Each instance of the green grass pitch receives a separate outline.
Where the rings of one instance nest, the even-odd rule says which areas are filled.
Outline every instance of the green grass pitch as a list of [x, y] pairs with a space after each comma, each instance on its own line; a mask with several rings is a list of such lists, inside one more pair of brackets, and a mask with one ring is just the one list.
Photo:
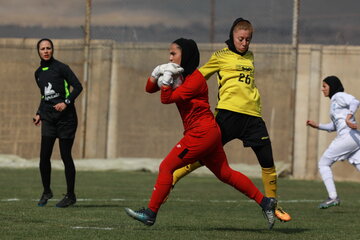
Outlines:
[[[38, 169], [9, 169], [1, 168], [0, 173], [0, 239], [124, 239], [128, 240], [139, 239], [152, 239], [156, 240], [169, 239], [264, 239], [268, 240], [307, 239], [327, 239], [360, 239], [359, 222], [360, 210], [360, 183], [338, 182], [337, 187], [341, 200], [341, 206], [323, 210], [317, 209], [317, 205], [327, 197], [322, 181], [303, 181], [284, 179], [279, 179], [279, 197], [280, 205], [293, 216], [293, 220], [287, 223], [276, 222], [273, 230], [267, 230], [267, 224], [258, 205], [230, 187], [220, 182], [213, 176], [201, 176], [191, 175], [183, 179], [172, 192], [168, 201], [161, 208], [154, 226], [148, 227], [128, 217], [124, 211], [124, 207], [137, 208], [147, 205], [156, 176], [157, 175], [145, 172], [89, 172], [81, 171], [77, 172], [76, 190], [78, 201], [75, 206], [64, 209], [54, 207], [57, 201], [61, 199], [66, 190], [64, 172], [55, 170], [52, 173], [52, 189], [55, 197], [44, 207], [38, 207], [37, 202], [41, 194], [41, 184]], [[252, 179], [257, 186], [262, 190], [261, 179]]]

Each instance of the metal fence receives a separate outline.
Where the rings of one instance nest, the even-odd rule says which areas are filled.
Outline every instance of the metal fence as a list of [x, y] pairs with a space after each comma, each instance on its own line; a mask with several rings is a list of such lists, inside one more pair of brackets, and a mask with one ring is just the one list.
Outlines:
[[221, 43], [227, 38], [230, 25], [235, 18], [242, 17], [251, 21], [255, 28], [253, 43], [291, 43], [292, 39], [293, 6], [298, 2], [300, 11], [299, 20], [300, 44], [360, 45], [360, 29], [357, 24], [360, 20], [359, 8], [360, 2], [356, 0], [345, 0], [341, 1], [327, 0], [255, 0], [251, 1], [233, 0], [185, 0], [181, 1], [171, 0], [93, 0], [73, 1], [69, 0], [55, 1], [32, 0], [30, 4], [27, 0], [1, 1], [0, 28], [0, 37], [35, 38], [47, 37], [52, 38], [72, 38], [80, 39], [84, 38], [86, 9], [88, 3], [91, 7], [91, 39], [109, 39], [121, 42], [169, 42], [181, 36], [193, 38], [197, 42], [206, 43], [210, 42]]

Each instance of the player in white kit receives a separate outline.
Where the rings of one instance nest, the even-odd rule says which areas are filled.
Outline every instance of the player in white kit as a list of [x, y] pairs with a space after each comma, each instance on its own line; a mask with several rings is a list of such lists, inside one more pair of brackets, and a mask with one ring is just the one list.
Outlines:
[[345, 92], [341, 82], [336, 76], [330, 76], [323, 79], [322, 90], [325, 97], [329, 97], [331, 99], [330, 110], [330, 117], [332, 121], [327, 124], [318, 124], [311, 120], [307, 120], [307, 125], [314, 128], [331, 132], [332, 131], [337, 131], [337, 135], [336, 137], [325, 151], [319, 161], [318, 165], [319, 171], [328, 193], [328, 198], [318, 206], [321, 209], [325, 209], [334, 206], [340, 205], [340, 200], [337, 193], [331, 168], [332, 164], [338, 161], [347, 160], [360, 171], [360, 133], [357, 129], [357, 124], [355, 120], [355, 113], [359, 106], [360, 102], [353, 96]]

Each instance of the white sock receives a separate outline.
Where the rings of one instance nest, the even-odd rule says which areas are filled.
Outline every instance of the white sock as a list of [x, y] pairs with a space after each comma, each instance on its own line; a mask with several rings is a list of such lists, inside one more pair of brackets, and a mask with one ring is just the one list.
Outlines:
[[328, 166], [321, 166], [319, 170], [319, 171], [321, 175], [327, 191], [329, 196], [331, 199], [335, 199], [337, 197], [337, 193], [335, 185], [333, 178], [333, 175], [330, 167]]
[[329, 194], [329, 198], [334, 199], [338, 198], [337, 197], [337, 193], [335, 192], [330, 192]]

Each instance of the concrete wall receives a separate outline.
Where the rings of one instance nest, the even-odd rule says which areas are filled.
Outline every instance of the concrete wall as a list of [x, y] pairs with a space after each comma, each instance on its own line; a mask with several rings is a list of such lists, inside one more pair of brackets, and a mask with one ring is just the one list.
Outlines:
[[[120, 157], [135, 158], [163, 158], [182, 135], [182, 124], [175, 105], [162, 105], [159, 100], [159, 93], [147, 94], [144, 90], [147, 78], [154, 66], [168, 61], [168, 44], [121, 43], [105, 40], [92, 40], [89, 78], [86, 90], [81, 94], [76, 104], [80, 123], [74, 147], [74, 158], [116, 158]], [[263, 117], [267, 125], [273, 144], [274, 159], [279, 164], [286, 164], [295, 178], [318, 179], [316, 164], [318, 158], [334, 136], [330, 134], [306, 128], [304, 122], [308, 119], [327, 121], [329, 100], [321, 96], [320, 87], [322, 77], [333, 74], [338, 75], [343, 81], [347, 91], [357, 96], [356, 77], [359, 71], [355, 64], [360, 60], [360, 48], [345, 46], [301, 46], [298, 64], [298, 79], [296, 87], [296, 109], [292, 108], [292, 98], [295, 93], [291, 91], [295, 69], [291, 59], [291, 45], [259, 45], [253, 44], [251, 48], [255, 54], [256, 71], [255, 75], [256, 83], [261, 92], [263, 107]], [[0, 126], [0, 151], [5, 154], [14, 154], [27, 158], [37, 158], [39, 154], [40, 130], [32, 125], [31, 119], [39, 104], [39, 91], [35, 83], [33, 74], [39, 63], [39, 59], [35, 48], [36, 39], [0, 39], [0, 79], [1, 83], [0, 96], [0, 112], [3, 120]], [[83, 81], [83, 40], [54, 40], [56, 58], [70, 65], [81, 81]], [[241, 141], [234, 141], [224, 146], [230, 163], [245, 163], [249, 165], [258, 165], [256, 158], [251, 149], [243, 149]], [[213, 51], [222, 48], [224, 44], [200, 44], [201, 64], [207, 61]], [[358, 179], [355, 173], [350, 177], [349, 171], [356, 171], [345, 164], [335, 164], [336, 177], [340, 179]], [[214, 76], [208, 81], [210, 93], [210, 104], [214, 109], [217, 99], [217, 84]], [[55, 148], [54, 158], [59, 158], [58, 149]], [[294, 150], [292, 131], [295, 125]], [[88, 101], [84, 105], [85, 95]]]

